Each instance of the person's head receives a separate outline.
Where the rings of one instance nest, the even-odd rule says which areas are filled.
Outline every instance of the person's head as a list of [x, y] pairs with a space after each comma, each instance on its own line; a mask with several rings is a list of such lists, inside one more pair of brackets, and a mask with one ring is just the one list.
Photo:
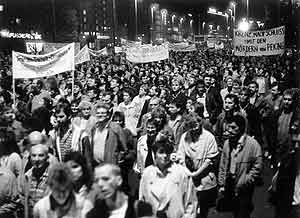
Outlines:
[[204, 83], [205, 87], [210, 87], [211, 85], [211, 76], [207, 74], [205, 75], [204, 76]]
[[152, 97], [149, 102], [149, 104], [150, 110], [154, 110], [154, 109], [159, 107], [160, 105], [160, 100], [161, 102], [160, 98], [156, 97]]
[[165, 169], [168, 165], [170, 162], [170, 154], [174, 151], [174, 147], [172, 143], [169, 141], [167, 137], [164, 137], [154, 142], [153, 146], [152, 147], [154, 154], [155, 158], [155, 162], [159, 169]]
[[7, 123], [12, 123], [15, 119], [16, 118], [15, 113], [13, 108], [7, 106], [3, 108], [2, 111], [2, 115], [4, 119]]
[[96, 79], [92, 77], [91, 77], [87, 79], [87, 86], [90, 87], [95, 87], [96, 85]]
[[229, 88], [231, 88], [233, 85], [233, 78], [231, 76], [227, 76], [225, 82], [226, 82], [226, 86]]
[[116, 89], [116, 88], [120, 89], [121, 87], [120, 88], [121, 84], [121, 79], [119, 77], [115, 76], [114, 76], [111, 81], [110, 84], [111, 89]]
[[233, 116], [228, 120], [227, 127], [227, 129], [229, 140], [235, 141], [239, 140], [241, 136], [245, 133], [246, 129], [246, 123], [247, 125], [246, 118], [243, 116], [238, 114]]
[[49, 175], [47, 183], [50, 190], [51, 196], [56, 202], [59, 206], [61, 206], [65, 205], [68, 200], [71, 200], [70, 195], [73, 193], [74, 187], [72, 179], [72, 174], [68, 166], [64, 163], [57, 163], [51, 167], [49, 171]]
[[113, 200], [120, 189], [123, 181], [122, 178], [121, 174], [121, 170], [118, 166], [113, 164], [106, 163], [95, 167], [94, 172], [94, 182], [98, 187], [101, 195], [105, 200], [109, 199]]
[[177, 92], [182, 88], [182, 84], [180, 80], [178, 78], [174, 78], [172, 81], [171, 85], [172, 89], [172, 91], [176, 93]]
[[181, 114], [182, 110], [182, 102], [178, 101], [180, 100], [174, 99], [169, 103], [168, 108], [168, 112], [171, 116], [175, 116], [179, 114]]
[[154, 97], [155, 95], [157, 98], [160, 94], [160, 88], [155, 85], [152, 85], [149, 91], [149, 96]]
[[255, 81], [251, 81], [248, 85], [248, 86], [250, 93], [251, 96], [256, 95], [254, 94], [258, 93], [259, 86], [257, 82]]
[[123, 91], [123, 99], [125, 104], [129, 104], [133, 99], [135, 95], [134, 90], [133, 90], [130, 88], [124, 88]]
[[247, 105], [249, 103], [250, 99], [250, 92], [248, 88], [247, 87], [243, 87], [241, 90], [239, 97], [240, 104], [245, 105]]
[[81, 185], [85, 185], [89, 188], [91, 185], [91, 178], [90, 171], [87, 164], [86, 158], [79, 152], [69, 152], [65, 157], [65, 162], [69, 168], [71, 172], [72, 176], [72, 178], [75, 184], [80, 182], [83, 184]]
[[144, 84], [140, 86], [139, 91], [139, 96], [142, 97], [148, 94], [149, 90], [148, 87], [149, 86]]
[[16, 139], [15, 133], [11, 130], [7, 128], [1, 127], [0, 130], [0, 157], [4, 156], [9, 155], [14, 152], [19, 152], [19, 150]]
[[74, 90], [73, 88], [74, 95], [77, 95], [82, 92], [82, 87], [83, 89], [81, 82], [77, 81], [75, 81], [74, 84]]
[[110, 118], [111, 114], [110, 110], [110, 106], [106, 104], [100, 103], [99, 102], [96, 106], [95, 111], [95, 115], [98, 121], [99, 122], [104, 123], [102, 122], [107, 122]]
[[71, 103], [71, 107], [72, 115], [75, 116], [79, 113], [79, 106], [77, 101], [72, 101]]
[[224, 108], [225, 112], [228, 112], [236, 110], [239, 106], [239, 97], [237, 95], [233, 94], [228, 94], [225, 96], [224, 103]]
[[115, 111], [113, 114], [112, 119], [112, 121], [118, 123], [123, 129], [125, 126], [125, 117], [124, 112], [119, 111]]
[[67, 126], [70, 122], [71, 117], [72, 113], [71, 106], [69, 103], [58, 103], [55, 108], [54, 115], [56, 119], [59, 126], [59, 127], [63, 127]]
[[47, 136], [42, 133], [38, 131], [34, 131], [30, 133], [27, 138], [29, 145], [32, 146], [39, 144], [45, 144], [47, 141]]
[[108, 105], [111, 106], [114, 98], [114, 96], [113, 92], [109, 91], [105, 91], [104, 93], [103, 91], [103, 95], [102, 99], [103, 103]]
[[44, 86], [44, 84], [42, 80], [38, 79], [34, 79], [32, 83], [32, 88], [35, 90], [33, 91], [39, 93], [42, 89]]
[[151, 138], [153, 138], [157, 135], [159, 127], [157, 121], [155, 119], [151, 118], [147, 120], [146, 124], [146, 128], [147, 136]]
[[204, 105], [199, 103], [192, 103], [188, 109], [188, 113], [196, 113], [199, 117], [203, 118], [204, 116]]
[[235, 93], [239, 93], [240, 89], [242, 85], [242, 81], [239, 79], [237, 78], [233, 80], [232, 85], [233, 90]]
[[93, 107], [92, 103], [91, 103], [88, 101], [81, 101], [79, 105], [79, 109], [83, 117], [83, 118], [88, 119], [91, 115], [91, 114]]
[[1, 91], [0, 94], [0, 105], [4, 105], [8, 106], [10, 105], [12, 98], [11, 100], [11, 96], [9, 92], [5, 91]]
[[294, 98], [295, 95], [293, 90], [289, 89], [288, 89], [284, 91], [283, 96], [283, 108], [286, 110], [290, 110], [292, 109], [294, 105], [293, 105], [295, 101], [294, 100], [295, 96]]
[[203, 80], [199, 80], [197, 85], [197, 89], [199, 93], [200, 94], [206, 93], [205, 92], [205, 84]]
[[159, 108], [155, 108], [151, 113], [151, 117], [157, 122], [158, 127], [158, 131], [160, 131], [164, 127], [167, 122], [167, 115], [165, 109], [162, 107], [157, 107]]
[[93, 101], [97, 98], [98, 94], [98, 90], [94, 87], [87, 89], [87, 95], [91, 100], [92, 101]]
[[188, 143], [197, 141], [199, 137], [202, 133], [203, 119], [195, 113], [190, 113], [185, 117], [184, 126], [184, 131], [186, 131], [185, 141], [188, 142]]
[[278, 81], [277, 83], [276, 81], [274, 82], [270, 85], [271, 91], [272, 96], [275, 97], [279, 95], [280, 93]]
[[43, 144], [36, 144], [38, 145], [33, 145], [30, 149], [30, 157], [33, 167], [38, 168], [38, 169], [42, 168], [48, 163], [48, 159], [49, 149], [47, 145]]

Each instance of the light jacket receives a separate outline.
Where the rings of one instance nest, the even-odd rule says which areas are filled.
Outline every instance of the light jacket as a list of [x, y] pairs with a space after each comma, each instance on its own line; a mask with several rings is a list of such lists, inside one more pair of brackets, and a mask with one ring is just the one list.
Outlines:
[[[235, 178], [235, 188], [236, 194], [245, 189], [249, 190], [253, 189], [255, 185], [261, 174], [262, 168], [263, 167], [262, 152], [261, 148], [257, 141], [252, 137], [245, 134], [239, 139], [240, 147], [237, 156]], [[226, 140], [222, 151], [219, 170], [218, 182], [221, 187], [225, 186], [226, 177], [228, 176], [229, 168], [229, 160], [231, 156], [231, 150], [229, 144], [229, 140]]]
[[[143, 201], [148, 202], [152, 207], [155, 214], [159, 211], [165, 212], [168, 218], [179, 218], [188, 217], [192, 218], [195, 217], [195, 211], [196, 207], [195, 203], [197, 202], [193, 191], [191, 193], [192, 187], [189, 187], [190, 183], [183, 166], [176, 164], [172, 164], [168, 169], [167, 175], [163, 177], [162, 173], [157, 166], [153, 165], [150, 166], [145, 169], [140, 182], [140, 188], [139, 199]], [[161, 184], [161, 178], [165, 181], [163, 187]], [[186, 216], [188, 212], [191, 215]]]

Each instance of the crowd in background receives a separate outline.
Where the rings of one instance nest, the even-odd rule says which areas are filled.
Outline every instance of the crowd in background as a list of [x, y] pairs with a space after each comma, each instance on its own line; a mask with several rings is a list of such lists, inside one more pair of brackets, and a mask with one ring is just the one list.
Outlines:
[[300, 122], [299, 97], [296, 80], [296, 65], [300, 57], [295, 51], [289, 51], [281, 56], [251, 57], [237, 57], [229, 50], [202, 49], [192, 52], [171, 52], [168, 60], [134, 65], [126, 60], [125, 54], [93, 57], [91, 61], [76, 66], [74, 82], [70, 72], [47, 78], [15, 80], [15, 93], [12, 88], [11, 56], [0, 55], [0, 191], [0, 217], [52, 218], [57, 217], [82, 217], [125, 218], [146, 217], [169, 218], [208, 217], [210, 208], [214, 208], [219, 212], [231, 211], [234, 218], [249, 218], [253, 209], [252, 197], [256, 187], [263, 184], [263, 167], [267, 162], [274, 172], [272, 184], [268, 191], [277, 218], [286, 217], [295, 218], [300, 216], [300, 175], [299, 126]]

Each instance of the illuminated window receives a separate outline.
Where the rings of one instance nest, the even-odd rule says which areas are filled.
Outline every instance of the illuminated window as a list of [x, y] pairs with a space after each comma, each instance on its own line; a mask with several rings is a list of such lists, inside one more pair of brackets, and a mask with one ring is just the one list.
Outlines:
[[0, 12], [4, 11], [4, 5], [0, 5]]
[[83, 15], [86, 15], [86, 10], [84, 8], [83, 13]]

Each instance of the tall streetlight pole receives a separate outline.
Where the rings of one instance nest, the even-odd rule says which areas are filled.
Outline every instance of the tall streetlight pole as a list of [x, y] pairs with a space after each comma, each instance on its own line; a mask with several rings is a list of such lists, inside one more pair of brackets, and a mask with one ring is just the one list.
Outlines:
[[55, 0], [51, 0], [52, 15], [53, 25], [53, 40], [55, 43], [56, 39], [56, 13], [55, 4]]
[[137, 1], [139, 0], [135, 0], [135, 38], [137, 41], [138, 31], [138, 2]]
[[116, 1], [114, 0], [112, 2], [113, 9], [112, 7], [113, 11], [113, 35], [112, 33], [113, 37], [113, 50], [115, 54], [116, 37], [116, 28], [117, 24], [115, 23], [117, 23], [116, 12]]

